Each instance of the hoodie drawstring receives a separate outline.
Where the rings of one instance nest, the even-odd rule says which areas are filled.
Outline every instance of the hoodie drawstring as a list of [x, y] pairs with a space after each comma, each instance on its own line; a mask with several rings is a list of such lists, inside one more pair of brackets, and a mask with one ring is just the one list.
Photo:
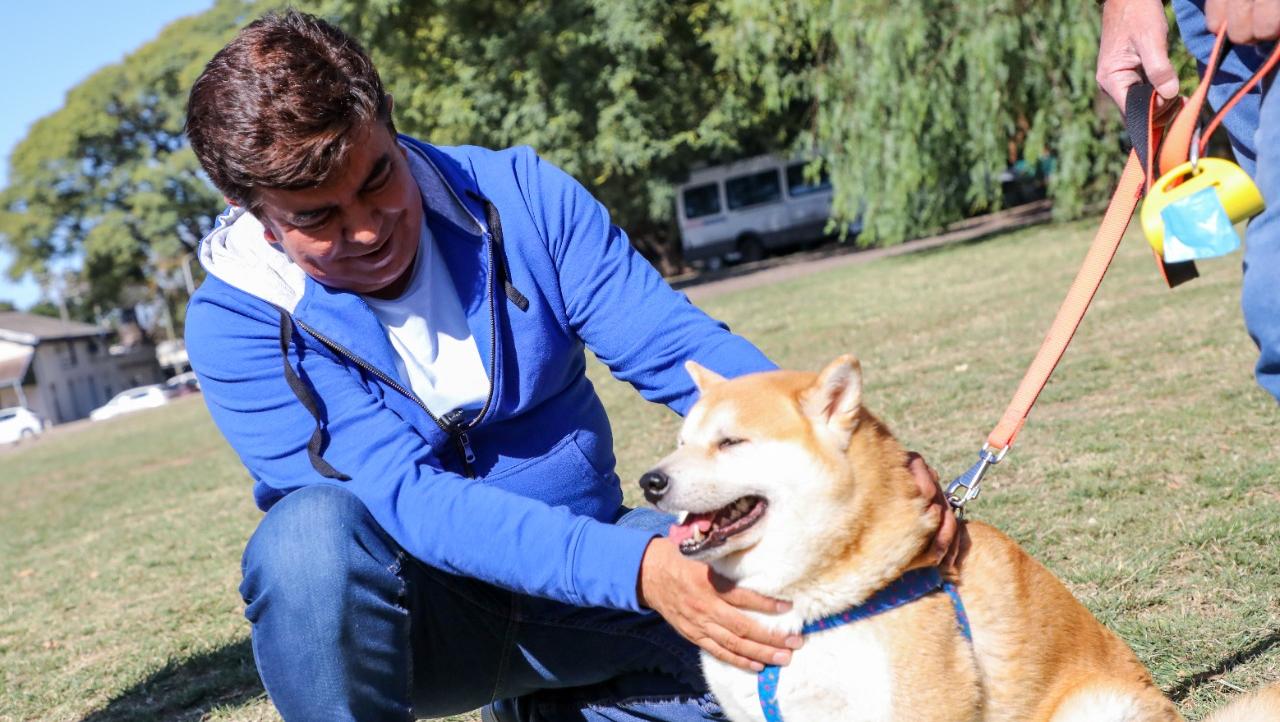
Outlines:
[[276, 307], [280, 315], [280, 342], [285, 378], [290, 388], [299, 401], [315, 420], [316, 426], [307, 446], [310, 461], [314, 469], [326, 478], [342, 481], [350, 481], [351, 477], [339, 471], [329, 464], [322, 456], [326, 442], [320, 410], [315, 396], [294, 370], [289, 360], [289, 347], [292, 341], [293, 327], [291, 316], [283, 309]]
[[467, 195], [484, 205], [487, 225], [495, 247], [496, 271], [504, 289], [505, 295], [520, 311], [527, 312], [529, 305], [529, 300], [512, 284], [505, 253], [504, 240], [500, 216], [496, 207], [490, 200], [468, 189]]

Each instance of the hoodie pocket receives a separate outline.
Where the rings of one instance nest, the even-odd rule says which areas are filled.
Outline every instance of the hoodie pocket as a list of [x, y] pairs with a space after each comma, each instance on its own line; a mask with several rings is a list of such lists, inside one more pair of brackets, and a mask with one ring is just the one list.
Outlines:
[[513, 493], [540, 500], [551, 506], [563, 506], [575, 513], [612, 521], [621, 502], [621, 492], [612, 474], [601, 473], [589, 460], [578, 439], [582, 432], [576, 431], [558, 442], [546, 452], [535, 457], [523, 460], [486, 477], [484, 482]]

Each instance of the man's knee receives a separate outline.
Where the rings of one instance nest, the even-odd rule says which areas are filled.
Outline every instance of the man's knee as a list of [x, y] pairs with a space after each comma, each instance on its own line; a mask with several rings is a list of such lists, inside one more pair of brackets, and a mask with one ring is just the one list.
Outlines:
[[270, 509], [249, 541], [242, 560], [243, 582], [240, 591], [247, 605], [246, 615], [254, 622], [267, 606], [287, 608], [294, 614], [307, 608], [309, 617], [324, 609], [339, 615], [344, 606], [343, 598], [352, 592], [352, 586], [368, 581], [369, 571], [394, 577], [399, 551], [376, 523], [362, 502], [351, 492], [333, 485], [314, 485], [291, 492]]

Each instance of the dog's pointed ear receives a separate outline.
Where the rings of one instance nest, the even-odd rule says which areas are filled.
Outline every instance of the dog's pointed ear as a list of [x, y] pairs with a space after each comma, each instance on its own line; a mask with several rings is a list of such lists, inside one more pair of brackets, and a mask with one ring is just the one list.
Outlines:
[[802, 408], [818, 428], [827, 430], [834, 435], [841, 449], [846, 449], [853, 430], [857, 423], [861, 400], [862, 378], [860, 363], [854, 356], [845, 354], [832, 361], [820, 374], [816, 382], [802, 395]]
[[692, 360], [688, 360], [684, 365], [693, 382], [701, 394], [704, 394], [708, 389], [725, 381], [724, 377], [711, 370], [704, 367]]

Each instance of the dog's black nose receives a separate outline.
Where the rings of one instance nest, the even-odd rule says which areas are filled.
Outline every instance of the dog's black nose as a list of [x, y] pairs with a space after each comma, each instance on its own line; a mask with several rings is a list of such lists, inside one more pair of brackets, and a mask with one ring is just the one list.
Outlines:
[[643, 491], [646, 499], [651, 503], [657, 503], [667, 491], [669, 486], [669, 479], [661, 470], [655, 469], [647, 472], [640, 478], [639, 484]]

